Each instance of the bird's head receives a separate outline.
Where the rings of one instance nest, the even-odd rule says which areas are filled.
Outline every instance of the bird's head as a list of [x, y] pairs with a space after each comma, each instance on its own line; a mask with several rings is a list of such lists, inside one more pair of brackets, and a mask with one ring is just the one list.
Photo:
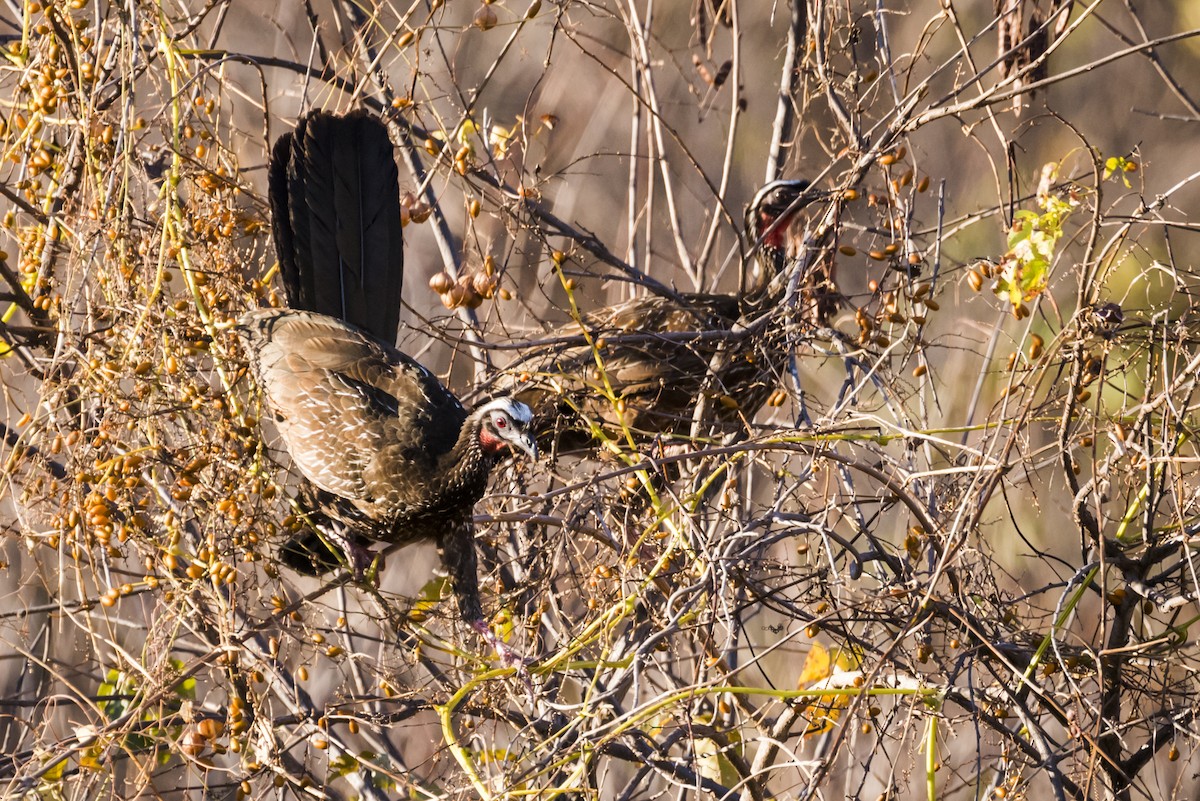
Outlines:
[[809, 181], [802, 179], [774, 180], [760, 188], [747, 207], [744, 220], [746, 238], [749, 246], [756, 249], [757, 257], [752, 263], [753, 269], [750, 290], [761, 288], [782, 270], [787, 256], [788, 229], [795, 215], [807, 205], [828, 192], [813, 190]]
[[782, 247], [790, 219], [794, 214], [819, 195], [808, 192], [811, 185], [809, 181], [802, 179], [774, 180], [760, 188], [747, 207], [745, 219], [745, 232], [751, 246], [762, 240], [761, 246], [765, 248]]
[[497, 457], [505, 446], [523, 451], [533, 459], [537, 459], [537, 448], [529, 429], [532, 419], [532, 412], [526, 404], [511, 398], [505, 397], [490, 401], [477, 409], [476, 414], [479, 420], [479, 443], [483, 451], [490, 456]]

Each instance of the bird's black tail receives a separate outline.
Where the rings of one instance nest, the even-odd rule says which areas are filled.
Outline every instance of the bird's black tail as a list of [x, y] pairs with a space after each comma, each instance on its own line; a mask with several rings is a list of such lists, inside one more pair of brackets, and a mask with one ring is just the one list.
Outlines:
[[403, 268], [403, 245], [397, 172], [392, 145], [384, 123], [361, 110], [341, 117], [317, 110], [301, 118], [294, 131], [279, 138], [272, 151], [269, 172], [269, 189], [275, 246], [289, 307], [330, 315], [362, 328], [384, 342], [394, 345], [399, 321]]
[[279, 550], [278, 559], [294, 570], [305, 575], [321, 575], [337, 568], [344, 563], [345, 557], [313, 529], [305, 529], [287, 540]]

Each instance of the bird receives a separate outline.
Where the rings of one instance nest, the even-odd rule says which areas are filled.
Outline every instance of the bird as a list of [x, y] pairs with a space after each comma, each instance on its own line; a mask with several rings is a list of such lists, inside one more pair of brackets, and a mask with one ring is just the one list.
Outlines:
[[[698, 397], [707, 392], [717, 401], [710, 406], [717, 427], [742, 426], [766, 401], [775, 387], [776, 343], [769, 338], [748, 336], [736, 330], [774, 310], [786, 286], [775, 279], [787, 269], [789, 228], [800, 210], [826, 193], [814, 190], [805, 178], [773, 180], [759, 189], [744, 211], [745, 240], [756, 250], [740, 293], [682, 293], [675, 299], [654, 294], [589, 312], [579, 320], [592, 343], [603, 343], [603, 347], [554, 345], [528, 351], [506, 372], [506, 389], [535, 410], [534, 428], [543, 444], [568, 451], [586, 447], [593, 440], [589, 421], [597, 421], [609, 428], [623, 426], [638, 434], [689, 436]], [[579, 325], [557, 331], [554, 340], [579, 337]], [[710, 367], [721, 352], [725, 366], [719, 374], [711, 374]]]
[[395, 347], [403, 273], [403, 248], [396, 167], [385, 125], [363, 111], [340, 116], [317, 110], [300, 119], [294, 131], [281, 137], [272, 150], [268, 181], [275, 243], [288, 309], [253, 309], [237, 322], [252, 371], [286, 451], [303, 480], [296, 499], [313, 525], [282, 546], [281, 560], [303, 573], [323, 573], [342, 562], [334, 548], [344, 550], [351, 569], [360, 576], [370, 557], [367, 544], [434, 540], [439, 549], [462, 619], [503, 652], [485, 624], [478, 584], [472, 509], [485, 492], [490, 470], [511, 451], [538, 458], [530, 431], [531, 409], [512, 397], [495, 397], [469, 411], [431, 371]]

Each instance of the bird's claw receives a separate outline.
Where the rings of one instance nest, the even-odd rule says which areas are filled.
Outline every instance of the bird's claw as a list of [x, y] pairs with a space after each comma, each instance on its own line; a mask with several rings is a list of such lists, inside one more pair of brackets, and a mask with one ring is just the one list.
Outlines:
[[345, 551], [351, 573], [356, 583], [368, 585], [377, 589], [379, 585], [379, 570], [382, 566], [382, 561], [376, 553], [370, 549], [353, 542], [348, 542], [345, 547]]
[[472, 623], [472, 627], [488, 644], [496, 654], [503, 667], [516, 669], [520, 673], [525, 673], [526, 660], [520, 653], [503, 642], [490, 628], [484, 620], [477, 620]]
[[494, 651], [503, 667], [514, 669], [524, 686], [529, 700], [531, 704], [536, 703], [536, 697], [528, 669], [529, 660], [522, 656], [517, 650], [510, 647], [497, 636], [483, 620], [477, 620], [472, 623], [472, 627], [488, 644]]

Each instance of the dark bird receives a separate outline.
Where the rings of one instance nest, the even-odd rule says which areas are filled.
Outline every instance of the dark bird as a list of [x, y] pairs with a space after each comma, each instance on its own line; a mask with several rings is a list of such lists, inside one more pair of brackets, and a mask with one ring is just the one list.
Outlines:
[[529, 432], [530, 408], [511, 398], [496, 398], [469, 412], [429, 370], [393, 347], [399, 316], [403, 263], [397, 175], [390, 141], [383, 123], [361, 112], [340, 117], [317, 111], [301, 119], [294, 132], [280, 138], [272, 152], [270, 190], [276, 248], [289, 309], [252, 311], [239, 322], [253, 370], [287, 452], [304, 480], [298, 498], [313, 526], [286, 543], [280, 555], [287, 564], [306, 573], [323, 572], [341, 562], [332, 545], [346, 551], [351, 568], [360, 574], [369, 556], [363, 547], [370, 542], [398, 543], [431, 539], [437, 543], [463, 618], [496, 645], [484, 622], [478, 587], [472, 515], [494, 465], [513, 448], [537, 458]]
[[[586, 445], [592, 434], [585, 421], [593, 421], [611, 429], [623, 424], [640, 433], [689, 435], [698, 398], [709, 395], [710, 416], [719, 428], [745, 424], [767, 400], [777, 383], [778, 343], [770, 336], [749, 336], [744, 326], [775, 310], [787, 286], [780, 280], [788, 260], [789, 227], [800, 210], [825, 193], [811, 191], [808, 180], [775, 180], [760, 189], [746, 209], [744, 223], [747, 242], [756, 250], [739, 294], [683, 293], [677, 299], [651, 295], [588, 313], [580, 320], [592, 341], [605, 343], [598, 352], [587, 346], [551, 346], [525, 354], [509, 375], [524, 374], [525, 382], [515, 384], [514, 394], [535, 410], [535, 428], [540, 439], [569, 450]], [[579, 334], [578, 325], [558, 332], [558, 338]], [[823, 317], [815, 295], [813, 317]], [[621, 401], [619, 410], [608, 396], [608, 389]], [[718, 373], [710, 370], [714, 363], [724, 364]]]

